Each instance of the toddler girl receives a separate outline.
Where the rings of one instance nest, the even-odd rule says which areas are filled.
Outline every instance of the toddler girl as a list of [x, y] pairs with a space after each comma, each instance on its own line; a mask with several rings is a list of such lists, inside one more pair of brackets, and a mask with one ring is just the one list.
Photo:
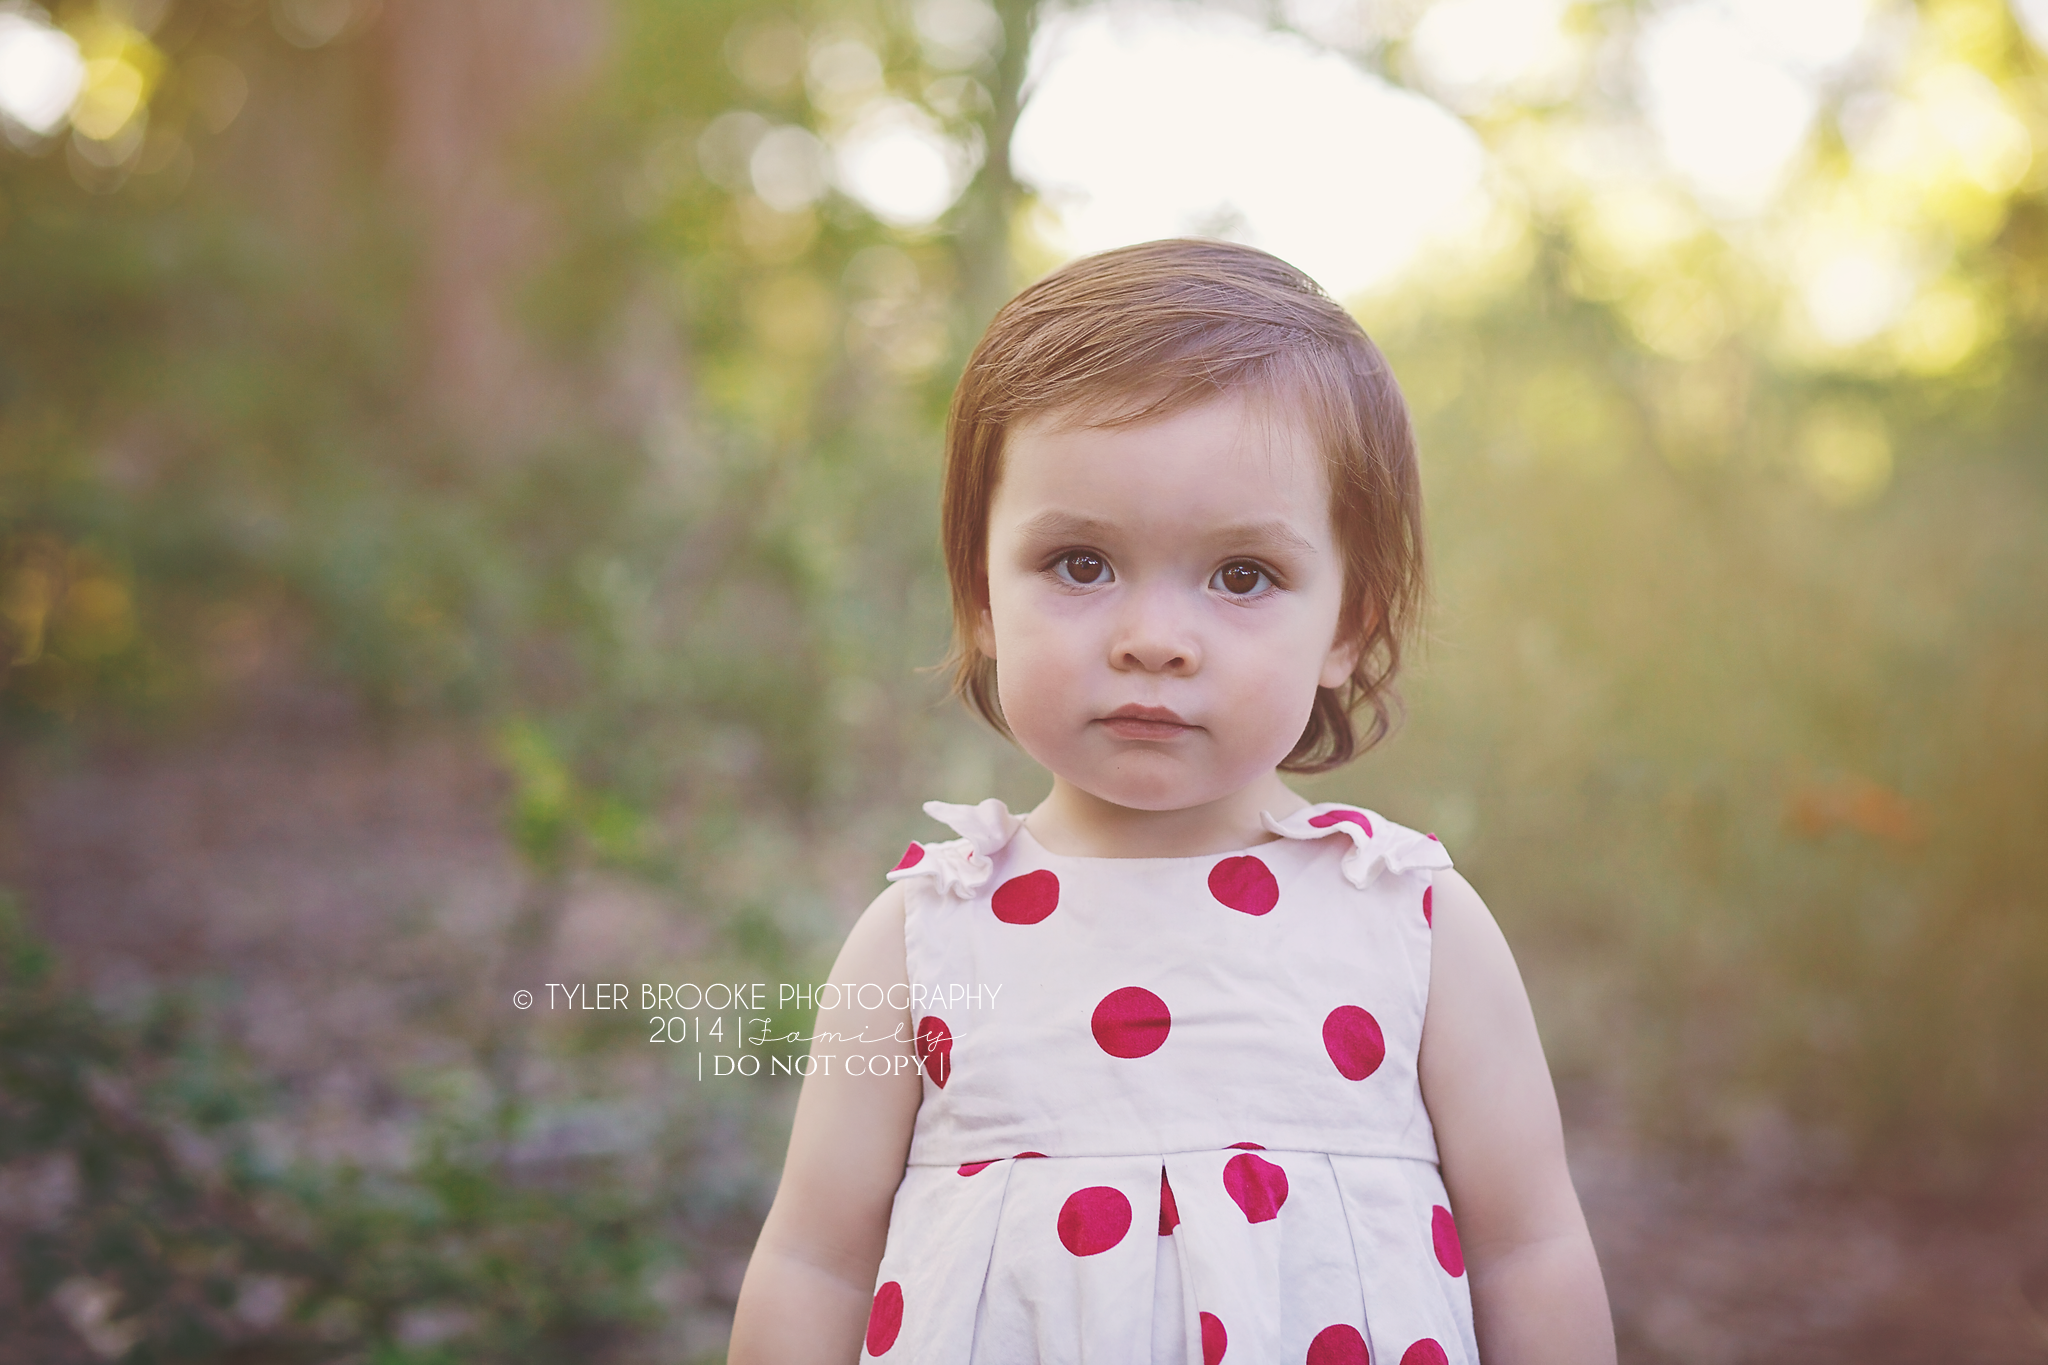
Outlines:
[[848, 938], [830, 980], [867, 986], [821, 1012], [781, 1184], [742, 1287], [730, 1358], [734, 1365], [816, 1362], [1409, 1365], [1612, 1362], [1615, 1348], [1600, 1274], [1564, 1158], [1557, 1106], [1521, 980], [1493, 919], [1434, 839], [1350, 804], [1309, 804], [1280, 778], [1339, 766], [1359, 749], [1352, 712], [1367, 708], [1366, 745], [1388, 730], [1391, 681], [1421, 596], [1421, 516], [1411, 427], [1387, 363], [1356, 323], [1301, 273], [1260, 251], [1218, 242], [1167, 240], [1070, 263], [1005, 306], [968, 363], [949, 418], [943, 528], [954, 599], [957, 690], [1053, 775], [1051, 794], [1021, 817], [997, 801], [924, 807], [960, 837], [911, 846]]

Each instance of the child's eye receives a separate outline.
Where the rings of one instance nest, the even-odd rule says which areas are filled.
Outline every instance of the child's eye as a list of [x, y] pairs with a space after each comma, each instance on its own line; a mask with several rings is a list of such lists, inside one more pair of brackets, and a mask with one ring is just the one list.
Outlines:
[[1271, 586], [1271, 581], [1266, 572], [1255, 563], [1240, 561], [1225, 565], [1212, 577], [1211, 584], [1230, 596], [1252, 596]]
[[1064, 582], [1077, 586], [1090, 586], [1113, 580], [1113, 574], [1105, 559], [1091, 551], [1075, 551], [1062, 555], [1052, 566], [1057, 576]]

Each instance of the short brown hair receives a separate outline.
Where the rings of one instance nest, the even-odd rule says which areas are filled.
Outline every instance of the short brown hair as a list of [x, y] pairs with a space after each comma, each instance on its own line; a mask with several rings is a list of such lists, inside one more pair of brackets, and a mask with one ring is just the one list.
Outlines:
[[[1069, 263], [1024, 290], [997, 313], [966, 365], [947, 419], [942, 531], [953, 601], [953, 639], [942, 668], [952, 670], [952, 690], [1001, 733], [1011, 735], [997, 699], [996, 665], [975, 646], [975, 628], [987, 601], [988, 520], [1008, 431], [1019, 422], [1053, 412], [1079, 412], [1090, 425], [1122, 426], [1163, 417], [1240, 389], [1295, 405], [1326, 457], [1333, 526], [1344, 555], [1343, 639], [1361, 641], [1359, 662], [1342, 688], [1319, 688], [1308, 723], [1281, 770], [1309, 774], [1338, 767], [1389, 733], [1397, 711], [1392, 682], [1424, 595], [1421, 504], [1412, 428], [1404, 400], [1384, 357], [1357, 322], [1302, 272], [1263, 251], [1222, 241], [1173, 239], [1116, 249]], [[1351, 717], [1362, 704], [1374, 713], [1361, 743]]]

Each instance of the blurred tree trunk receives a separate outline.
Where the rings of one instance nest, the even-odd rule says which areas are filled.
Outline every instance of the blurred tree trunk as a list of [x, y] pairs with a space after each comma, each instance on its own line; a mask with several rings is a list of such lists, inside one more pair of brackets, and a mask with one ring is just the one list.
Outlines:
[[1029, 52], [1043, 0], [992, 0], [1003, 24], [1003, 46], [991, 76], [992, 111], [987, 122], [987, 154], [960, 219], [957, 244], [964, 287], [960, 323], [970, 347], [991, 316], [1013, 293], [1011, 224], [1023, 193], [1010, 164], [1010, 142], [1026, 97], [1024, 86]]
[[379, 29], [385, 46], [391, 127], [390, 164], [419, 253], [418, 315], [422, 395], [429, 421], [461, 436], [464, 446], [504, 457], [516, 455], [574, 418], [567, 380], [535, 352], [517, 324], [515, 294], [550, 249], [553, 237], [540, 194], [520, 184], [517, 159], [523, 141], [596, 70], [608, 28], [606, 0], [417, 0], [388, 10]]

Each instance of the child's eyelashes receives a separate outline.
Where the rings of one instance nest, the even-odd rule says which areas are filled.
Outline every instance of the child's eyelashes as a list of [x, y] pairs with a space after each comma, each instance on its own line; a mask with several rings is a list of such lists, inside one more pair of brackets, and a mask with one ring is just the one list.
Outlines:
[[1050, 566], [1052, 572], [1061, 582], [1073, 587], [1094, 587], [1114, 581], [1115, 576], [1105, 557], [1091, 551], [1075, 550], [1062, 553]]
[[1234, 561], [1219, 568], [1210, 580], [1212, 586], [1230, 597], [1247, 598], [1260, 596], [1275, 586], [1272, 576], [1260, 565], [1251, 561]]
[[[1117, 580], [1117, 575], [1105, 555], [1086, 549], [1063, 551], [1051, 560], [1046, 569], [1062, 586], [1080, 589], [1102, 587]], [[1262, 597], [1277, 588], [1276, 576], [1262, 564], [1248, 560], [1237, 560], [1221, 565], [1210, 578], [1207, 586], [1228, 598], [1250, 600]]]

